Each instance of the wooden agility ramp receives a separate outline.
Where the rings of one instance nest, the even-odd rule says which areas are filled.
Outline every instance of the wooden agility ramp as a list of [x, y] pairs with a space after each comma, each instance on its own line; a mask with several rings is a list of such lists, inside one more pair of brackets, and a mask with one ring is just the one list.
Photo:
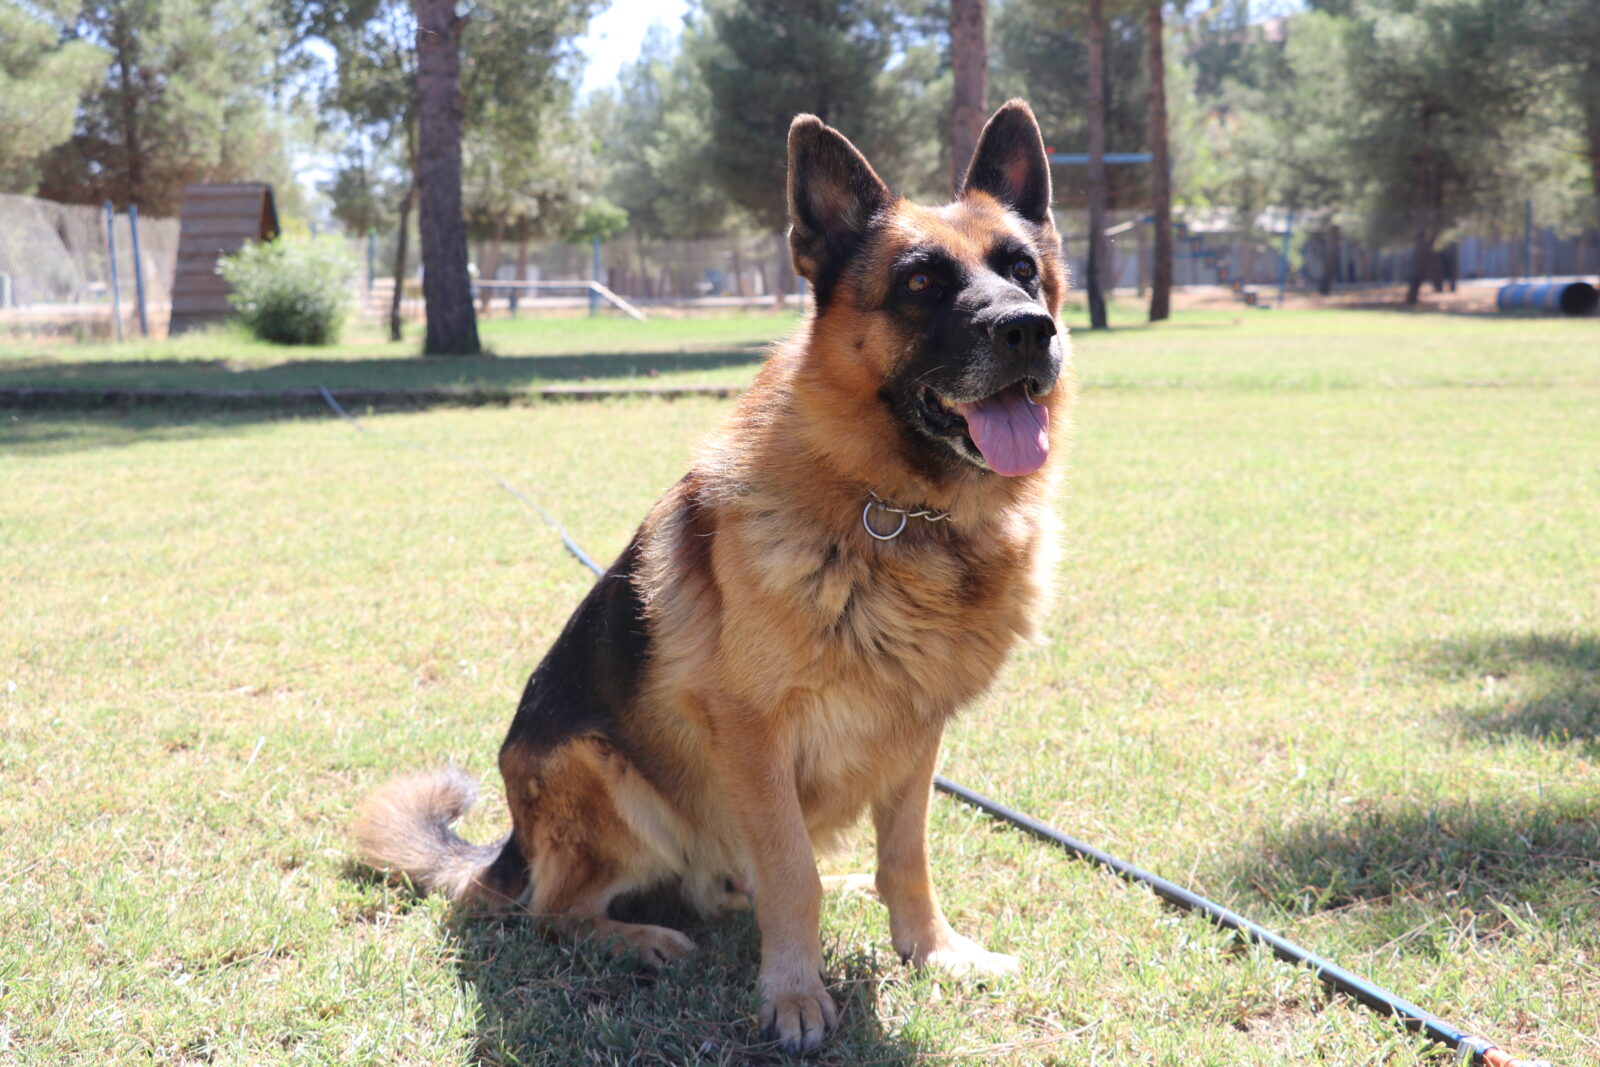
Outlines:
[[233, 312], [227, 301], [231, 286], [215, 271], [218, 258], [238, 251], [247, 241], [263, 241], [277, 237], [280, 231], [272, 187], [264, 183], [212, 183], [188, 185], [184, 191], [176, 269], [172, 293], [172, 309], [168, 335], [226, 320]]

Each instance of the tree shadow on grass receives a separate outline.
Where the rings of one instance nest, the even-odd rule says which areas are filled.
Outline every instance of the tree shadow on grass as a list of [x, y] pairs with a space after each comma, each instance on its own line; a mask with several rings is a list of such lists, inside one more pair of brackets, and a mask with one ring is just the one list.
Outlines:
[[[1407, 942], [1409, 950], [1424, 950], [1430, 939], [1413, 934], [1430, 915], [1469, 916], [1486, 930], [1508, 924], [1507, 912], [1528, 906], [1591, 930], [1600, 927], [1600, 796], [1569, 789], [1528, 797], [1525, 792], [1427, 803], [1370, 799], [1346, 810], [1267, 831], [1259, 848], [1236, 863], [1231, 877], [1254, 888], [1287, 914], [1309, 914], [1349, 908], [1375, 927], [1375, 938]], [[1526, 633], [1461, 638], [1428, 647], [1420, 656], [1427, 670], [1470, 685], [1474, 693], [1447, 712], [1467, 736], [1499, 743], [1521, 740], [1578, 748], [1585, 755], [1600, 752], [1600, 639], [1584, 633]], [[1515, 786], [1515, 777], [1496, 780]]]
[[[611, 959], [595, 942], [575, 942], [547, 935], [525, 917], [476, 918], [459, 913], [451, 919], [450, 933], [462, 981], [470, 987], [481, 1005], [476, 1062], [487, 1064], [647, 1063], [782, 1064], [796, 1062], [757, 1040], [759, 934], [752, 913], [743, 913], [708, 924], [653, 902], [642, 915], [636, 906], [625, 916], [684, 929], [699, 946], [691, 958], [654, 973], [630, 957]], [[918, 1047], [883, 1030], [878, 1004], [879, 964], [872, 958], [825, 954], [828, 987], [840, 1012], [839, 1029], [805, 1062], [818, 1065], [909, 1064], [917, 1060]]]
[[164, 406], [108, 407], [93, 411], [55, 411], [0, 409], [0, 456], [15, 458], [43, 457], [156, 442], [173, 441], [241, 433], [256, 425], [297, 417], [323, 417], [318, 413], [303, 409], [299, 412], [262, 408], [246, 411], [220, 411], [192, 404]]
[[1473, 685], [1474, 695], [1451, 708], [1450, 714], [1468, 735], [1496, 741], [1525, 738], [1545, 743], [1572, 746], [1588, 758], [1600, 757], [1600, 636], [1584, 633], [1493, 634], [1450, 640], [1424, 651], [1424, 660], [1434, 672]]
[[299, 359], [264, 365], [211, 360], [87, 361], [39, 361], [0, 366], [0, 389], [11, 390], [69, 388], [86, 394], [147, 390], [261, 392], [314, 390], [321, 385], [332, 389], [412, 391], [426, 393], [450, 390], [525, 390], [531, 386], [617, 378], [649, 380], [664, 374], [676, 375], [687, 384], [689, 374], [757, 365], [764, 359], [766, 344], [729, 346], [709, 351], [671, 351], [538, 356], [419, 357], [320, 359]]
[[1430, 302], [1426, 294], [1417, 305], [1406, 305], [1402, 296], [1386, 300], [1380, 299], [1342, 302], [1329, 306], [1338, 310], [1376, 311], [1412, 315], [1436, 315], [1475, 319], [1503, 319], [1508, 316], [1492, 306], [1459, 305]]
[[[1289, 914], [1308, 914], [1376, 904], [1408, 922], [1417, 908], [1498, 921], [1505, 906], [1580, 912], [1600, 921], [1600, 898], [1593, 893], [1600, 871], [1600, 798], [1592, 797], [1532, 804], [1517, 798], [1414, 804], [1374, 802], [1340, 817], [1323, 817], [1268, 832], [1260, 848], [1239, 862], [1231, 877], [1253, 887], [1274, 905]], [[1372, 919], [1383, 924], [1381, 910]]]
[[[757, 365], [763, 357], [761, 351], [740, 349], [716, 352], [544, 357], [309, 361], [241, 371], [221, 369], [202, 375], [173, 362], [82, 364], [83, 376], [72, 378], [73, 394], [11, 401], [0, 395], [0, 455], [39, 456], [242, 432], [252, 425], [295, 418], [328, 418], [333, 414], [316, 388], [324, 385], [340, 394], [352, 412], [418, 412], [443, 407], [501, 405], [522, 401], [530, 387], [605, 378], [638, 378], [641, 384], [693, 384], [682, 378], [660, 382], [649, 373]], [[0, 389], [58, 388], [62, 380], [48, 375], [31, 384], [21, 380], [27, 369], [0, 374]], [[220, 391], [228, 395], [170, 395], [173, 390]], [[166, 390], [169, 395], [137, 396], [147, 390]]]

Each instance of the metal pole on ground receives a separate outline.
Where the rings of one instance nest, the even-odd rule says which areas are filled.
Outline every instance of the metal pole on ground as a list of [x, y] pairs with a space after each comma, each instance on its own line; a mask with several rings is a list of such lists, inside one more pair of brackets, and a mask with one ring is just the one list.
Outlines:
[[1289, 272], [1289, 257], [1292, 234], [1294, 210], [1289, 208], [1286, 216], [1285, 229], [1281, 251], [1281, 259], [1279, 273], [1277, 301], [1278, 307], [1282, 308], [1284, 301], [1287, 277]]
[[[598, 284], [601, 280], [601, 239], [596, 235], [592, 240], [592, 268], [591, 279]], [[591, 289], [589, 295], [589, 313], [592, 317], [597, 314], [600, 296], [597, 290]]]
[[109, 279], [112, 309], [112, 316], [115, 339], [119, 342], [123, 339], [120, 312], [119, 283], [114, 234], [114, 222], [115, 216], [113, 204], [110, 200], [105, 200], [104, 207], [107, 230], [107, 242], [109, 269]]
[[148, 338], [149, 334], [145, 289], [143, 279], [142, 262], [139, 237], [137, 204], [130, 204], [128, 215], [130, 226], [137, 308], [141, 336]]

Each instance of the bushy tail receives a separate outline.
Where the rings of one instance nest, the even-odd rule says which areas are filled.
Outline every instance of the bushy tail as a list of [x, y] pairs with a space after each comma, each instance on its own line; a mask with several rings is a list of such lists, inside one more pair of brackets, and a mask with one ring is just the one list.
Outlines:
[[474, 845], [454, 833], [450, 827], [477, 799], [477, 784], [457, 767], [437, 772], [411, 775], [390, 781], [365, 798], [358, 807], [353, 834], [362, 859], [374, 867], [404, 873], [421, 889], [440, 892], [453, 902], [503, 906], [512, 903], [526, 887], [527, 869], [521, 862], [496, 864], [502, 853], [516, 850], [509, 836], [492, 845]]

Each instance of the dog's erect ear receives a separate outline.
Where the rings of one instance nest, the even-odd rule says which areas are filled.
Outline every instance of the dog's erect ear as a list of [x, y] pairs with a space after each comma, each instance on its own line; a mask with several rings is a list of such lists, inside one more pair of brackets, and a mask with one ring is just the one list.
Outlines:
[[788, 201], [791, 224], [789, 237], [795, 270], [816, 285], [842, 265], [877, 213], [894, 198], [858, 150], [841, 134], [813, 115], [803, 114], [793, 119], [788, 136]]
[[1002, 106], [989, 120], [982, 133], [962, 186], [962, 193], [976, 190], [988, 193], [1032, 223], [1043, 224], [1050, 221], [1051, 186], [1048, 161], [1040, 131], [1031, 108], [1022, 99], [1012, 99]]

